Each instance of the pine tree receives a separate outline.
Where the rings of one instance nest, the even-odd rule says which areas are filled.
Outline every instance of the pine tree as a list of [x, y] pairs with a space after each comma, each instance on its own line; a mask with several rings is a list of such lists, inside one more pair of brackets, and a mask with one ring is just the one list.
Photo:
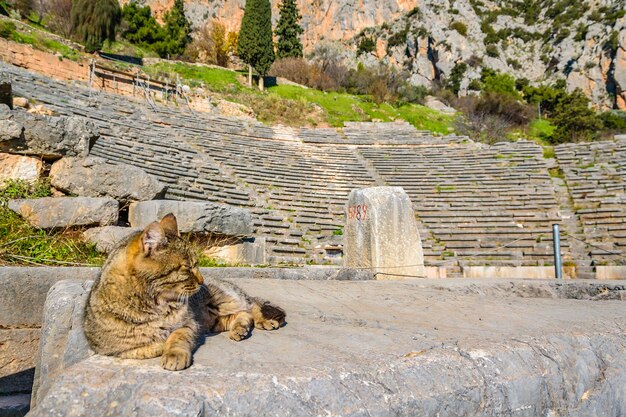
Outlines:
[[303, 56], [303, 47], [299, 37], [304, 31], [298, 23], [302, 16], [300, 15], [296, 5], [295, 0], [284, 0], [280, 7], [280, 16], [275, 33], [278, 39], [277, 46], [277, 58], [283, 58], [290, 57], [299, 58]]
[[247, 0], [246, 3], [238, 44], [239, 57], [249, 65], [249, 83], [251, 86], [251, 78], [252, 66], [259, 74], [259, 88], [263, 90], [263, 78], [268, 72], [275, 58], [273, 47], [271, 20], [271, 6], [269, 0]]
[[115, 37], [116, 29], [120, 21], [121, 13], [118, 0], [75, 0], [72, 7], [71, 13], [72, 31], [80, 42], [84, 44], [87, 51], [92, 52], [100, 49], [105, 40], [115, 41]]
[[184, 8], [184, 4], [183, 0], [175, 0], [174, 5], [164, 16], [164, 41], [158, 43], [155, 47], [160, 56], [165, 57], [169, 55], [179, 55], [183, 53], [186, 47], [191, 42], [191, 24], [185, 15]]

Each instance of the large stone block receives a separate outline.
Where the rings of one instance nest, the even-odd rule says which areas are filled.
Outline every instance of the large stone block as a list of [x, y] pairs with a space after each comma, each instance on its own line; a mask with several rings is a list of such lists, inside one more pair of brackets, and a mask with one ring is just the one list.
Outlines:
[[129, 208], [129, 220], [132, 227], [144, 228], [152, 222], [157, 220], [170, 213], [174, 214], [178, 221], [179, 230], [183, 233], [194, 232], [208, 232], [230, 236], [250, 236], [253, 232], [253, 226], [252, 215], [248, 210], [231, 206], [206, 202], [200, 202], [165, 200], [155, 200], [146, 202], [132, 203]]
[[96, 245], [96, 251], [103, 253], [108, 253], [121, 241], [132, 234], [142, 230], [141, 228], [136, 228], [112, 226], [105, 226], [103, 227], [91, 228], [82, 233], [84, 237], [88, 242]]
[[[36, 381], [32, 416], [245, 416], [309, 416], [314, 415], [377, 416], [425, 416], [466, 415], [478, 416], [511, 415], [527, 417], [553, 414], [590, 416], [621, 415], [626, 406], [623, 387], [626, 383], [625, 322], [622, 301], [596, 302], [553, 298], [536, 289], [556, 282], [511, 281], [494, 288], [494, 282], [460, 280], [369, 282], [238, 280], [238, 284], [251, 294], [271, 299], [288, 311], [288, 325], [275, 332], [254, 331], [250, 339], [234, 343], [225, 333], [208, 337], [194, 354], [194, 364], [184, 371], [172, 372], [161, 369], [158, 358], [146, 360], [125, 360], [94, 355], [86, 347], [81, 328], [82, 311], [90, 285], [77, 282], [56, 284], [47, 300], [42, 342], [38, 365], [40, 385]], [[560, 286], [587, 286], [591, 284], [563, 282]], [[516, 290], [524, 290], [530, 298], [517, 297]]]
[[348, 205], [346, 209], [346, 225], [344, 231], [344, 263], [346, 267], [361, 268], [372, 268], [379, 279], [392, 279], [416, 277], [425, 277], [423, 254], [421, 241], [410, 199], [401, 187], [374, 187], [354, 190], [350, 193]]
[[119, 202], [110, 198], [66, 197], [58, 198], [47, 197], [38, 199], [21, 199], [9, 201], [9, 208], [19, 214], [33, 226], [44, 229], [63, 228], [77, 226], [104, 226], [116, 224], [118, 219]]
[[28, 155], [35, 155], [50, 160], [58, 159], [64, 156], [77, 156], [86, 157], [98, 136], [97, 130], [94, 124], [86, 118], [78, 116], [43, 116], [31, 114], [19, 109], [11, 112], [5, 108], [0, 110], [0, 118], [3, 124], [7, 124], [8, 128], [0, 127], [0, 151]]
[[141, 168], [125, 164], [118, 164], [114, 165], [107, 163], [104, 159], [96, 157], [88, 157], [83, 159], [79, 158], [64, 158], [56, 162], [52, 166], [50, 173], [51, 184], [56, 188], [65, 192], [81, 196], [92, 197], [110, 197], [122, 202], [144, 201], [153, 199], [162, 195], [165, 189], [165, 185], [161, 183], [153, 176], [147, 173]]
[[16, 180], [18, 179], [33, 182], [37, 180], [43, 171], [43, 165], [42, 161], [36, 158], [32, 157], [0, 153], [0, 189], [4, 182], [11, 179]]

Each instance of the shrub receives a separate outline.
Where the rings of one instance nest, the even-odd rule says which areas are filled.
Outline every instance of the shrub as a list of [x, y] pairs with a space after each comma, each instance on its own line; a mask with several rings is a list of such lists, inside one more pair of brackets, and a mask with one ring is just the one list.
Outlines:
[[227, 67], [229, 62], [229, 54], [232, 49], [232, 45], [227, 38], [225, 26], [219, 22], [212, 21], [204, 26], [202, 30], [198, 33], [196, 38], [188, 47], [186, 54], [195, 61]]
[[374, 51], [376, 47], [376, 43], [375, 42], [372, 38], [367, 36], [363, 36], [360, 40], [358, 45], [357, 48], [357, 55], [365, 54], [370, 53]]
[[483, 91], [502, 95], [509, 96], [515, 99], [521, 99], [520, 95], [516, 88], [516, 81], [511, 75], [497, 72], [490, 73], [486, 73], [482, 78], [483, 84]]
[[488, 44], [486, 47], [486, 52], [489, 57], [494, 57], [494, 58], [499, 56], [499, 51], [496, 45], [492, 44]]
[[467, 36], [467, 31], [468, 31], [467, 27], [464, 23], [456, 21], [452, 23], [451, 23], [450, 27], [455, 30], [460, 34], [463, 36]]
[[589, 107], [589, 100], [580, 89], [577, 89], [570, 94], [562, 95], [554, 110], [552, 121], [556, 127], [556, 129], [552, 137], [553, 144], [574, 141], [580, 141], [593, 139], [602, 125], [600, 118]]
[[16, 31], [16, 27], [14, 23], [10, 21], [9, 21], [4, 20], [0, 21], [0, 37], [8, 39], [10, 39], [15, 31]]
[[602, 123], [604, 129], [612, 131], [626, 132], [626, 111], [621, 111], [615, 110], [611, 111], [602, 113], [598, 116]]

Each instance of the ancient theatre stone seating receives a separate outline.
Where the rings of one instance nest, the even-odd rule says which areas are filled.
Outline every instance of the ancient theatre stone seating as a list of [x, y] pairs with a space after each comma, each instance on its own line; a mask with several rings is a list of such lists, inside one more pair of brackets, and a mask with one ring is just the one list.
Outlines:
[[615, 264], [626, 265], [626, 139], [617, 139], [612, 141], [601, 141], [589, 143], [565, 144], [556, 147], [555, 153], [565, 177], [576, 211], [581, 221], [586, 242], [592, 244], [587, 249], [596, 265]]
[[[156, 111], [139, 99], [92, 91], [80, 85], [69, 85], [2, 64], [12, 75], [15, 94], [34, 99], [59, 114], [85, 115], [96, 123], [101, 135], [91, 152], [114, 163], [128, 163], [142, 167], [168, 185], [166, 198], [186, 200], [208, 200], [251, 208], [255, 216], [256, 235], [267, 238], [269, 261], [275, 263], [335, 262], [334, 256], [341, 247], [345, 203], [352, 188], [380, 185], [404, 186], [413, 201], [419, 223], [428, 265], [444, 265], [456, 268], [465, 265], [543, 265], [551, 261], [550, 226], [559, 220], [558, 205], [540, 147], [530, 142], [506, 143], [489, 146], [475, 143], [468, 138], [451, 135], [443, 137], [420, 131], [405, 123], [351, 123], [340, 129], [300, 129], [266, 126], [249, 119], [222, 117], [204, 113], [193, 113], [187, 108], [158, 105]], [[564, 239], [564, 256], [568, 257], [568, 240]]]

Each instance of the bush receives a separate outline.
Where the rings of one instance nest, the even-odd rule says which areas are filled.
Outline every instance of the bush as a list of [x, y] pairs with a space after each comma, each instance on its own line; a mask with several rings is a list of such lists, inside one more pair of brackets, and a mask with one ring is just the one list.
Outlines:
[[520, 95], [516, 88], [516, 82], [515, 78], [508, 74], [493, 72], [484, 72], [482, 77], [483, 87], [483, 91], [502, 95], [509, 96], [515, 99], [521, 99]]
[[612, 131], [621, 132], [626, 132], [626, 111], [621, 111], [616, 110], [602, 113], [598, 116], [602, 123], [604, 129]]
[[1, 21], [0, 22], [0, 37], [7, 39], [10, 39], [15, 31], [16, 31], [16, 27], [14, 23], [10, 21], [7, 21], [3, 20]]
[[325, 70], [318, 64], [314, 62], [308, 62], [302, 58], [286, 58], [278, 60], [274, 63], [270, 71], [270, 75], [285, 78], [297, 83], [308, 87], [326, 91], [336, 91], [342, 88], [342, 84], [346, 81], [348, 71], [343, 67], [339, 67], [334, 64], [329, 64]]
[[376, 43], [375, 42], [372, 38], [367, 36], [363, 36], [359, 42], [358, 46], [357, 47], [357, 55], [365, 54], [370, 53], [374, 51], [376, 47]]
[[450, 27], [455, 30], [460, 34], [463, 36], [467, 36], [467, 31], [468, 31], [467, 27], [464, 23], [456, 21], [451, 24]]
[[486, 47], [486, 54], [490, 57], [499, 57], [499, 51], [496, 45], [494, 44], [488, 44]]
[[553, 144], [575, 141], [579, 141], [590, 140], [596, 137], [599, 129], [603, 126], [599, 117], [589, 107], [589, 100], [580, 89], [577, 89], [570, 94], [562, 95], [554, 110], [552, 121], [556, 128], [552, 138]]

